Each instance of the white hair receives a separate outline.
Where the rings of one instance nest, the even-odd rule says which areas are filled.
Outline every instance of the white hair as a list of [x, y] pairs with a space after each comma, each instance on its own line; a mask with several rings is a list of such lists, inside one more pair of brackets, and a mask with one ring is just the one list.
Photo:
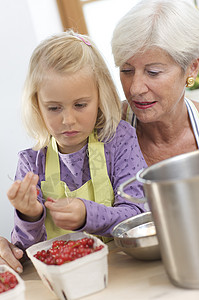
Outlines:
[[166, 52], [185, 70], [190, 63], [195, 59], [199, 57], [199, 10], [192, 4], [184, 0], [142, 0], [136, 4], [118, 23], [113, 33], [112, 42], [112, 50], [116, 66], [120, 67], [130, 58], [139, 52], [143, 52], [153, 47], [158, 47]]

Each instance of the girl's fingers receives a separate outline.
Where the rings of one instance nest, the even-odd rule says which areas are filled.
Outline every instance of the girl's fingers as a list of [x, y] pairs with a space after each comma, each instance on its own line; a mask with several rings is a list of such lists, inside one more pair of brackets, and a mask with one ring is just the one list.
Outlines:
[[23, 214], [27, 216], [34, 217], [40, 214], [42, 209], [41, 208], [42, 205], [38, 203], [37, 196], [38, 196], [37, 189], [37, 185], [39, 178], [40, 177], [32, 172], [28, 172], [24, 178], [23, 181], [18, 181], [14, 182], [12, 186], [7, 193], [9, 199], [14, 207], [18, 210]]
[[83, 201], [77, 198], [63, 198], [65, 199], [61, 199], [55, 200], [57, 201], [53, 203], [48, 201], [45, 202], [46, 207], [49, 208], [50, 212], [51, 215], [56, 226], [61, 227], [61, 228], [70, 230], [74, 230], [81, 227], [85, 224], [86, 216], [86, 209], [85, 205]]
[[31, 185], [32, 179], [34, 175], [32, 172], [28, 172], [21, 183], [21, 185], [19, 191], [20, 196], [21, 194], [25, 194], [30, 187]]
[[45, 206], [51, 210], [56, 211], [65, 210], [63, 209], [67, 210], [67, 206], [71, 203], [72, 199], [73, 198], [65, 198], [56, 200], [49, 198], [48, 197], [46, 203], [45, 201]]
[[10, 188], [7, 193], [8, 198], [11, 200], [12, 200], [18, 196], [20, 197], [18, 198], [23, 198], [24, 196], [26, 197], [28, 190], [30, 190], [32, 185], [37, 185], [39, 178], [39, 176], [31, 172], [28, 172], [24, 178], [23, 181], [18, 180], [14, 182]]
[[25, 197], [27, 198], [28, 191], [30, 191], [33, 184], [34, 185], [36, 186], [39, 178], [38, 175], [35, 174], [31, 172], [28, 172], [21, 183], [20, 190], [19, 188], [18, 193], [19, 197]]
[[29, 200], [29, 202], [34, 204], [36, 199], [37, 199], [37, 189], [35, 185], [32, 185], [30, 188], [30, 192], [28, 200]]
[[18, 180], [14, 182], [10, 188], [7, 193], [8, 198], [11, 200], [15, 198], [20, 187], [21, 181]]
[[39, 178], [40, 177], [36, 174], [34, 174], [32, 178], [31, 184], [36, 186], [38, 182]]

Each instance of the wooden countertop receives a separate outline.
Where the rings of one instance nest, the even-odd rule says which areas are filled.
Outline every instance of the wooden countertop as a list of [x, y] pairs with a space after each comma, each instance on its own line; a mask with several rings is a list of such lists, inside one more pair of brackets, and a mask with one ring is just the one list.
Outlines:
[[[97, 293], [81, 298], [83, 300], [111, 300], [109, 299], [118, 300], [148, 300], [152, 299], [171, 300], [199, 300], [199, 290], [191, 290], [175, 287], [169, 280], [165, 271], [162, 261], [139, 261], [125, 254], [115, 247], [114, 242], [109, 243], [108, 268], [108, 287]], [[31, 262], [28, 262], [24, 267], [24, 271], [21, 277], [25, 280], [26, 292], [26, 300], [56, 300], [58, 299], [48, 288], [44, 286]]]

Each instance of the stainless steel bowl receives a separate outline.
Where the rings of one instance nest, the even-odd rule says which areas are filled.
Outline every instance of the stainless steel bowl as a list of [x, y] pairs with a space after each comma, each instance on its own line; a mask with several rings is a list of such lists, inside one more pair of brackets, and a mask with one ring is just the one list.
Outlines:
[[147, 212], [135, 216], [125, 220], [117, 225], [113, 228], [112, 233], [116, 246], [120, 248], [124, 252], [129, 255], [137, 259], [144, 260], [157, 260], [161, 258], [158, 240], [157, 238], [155, 226], [152, 217], [151, 212]]

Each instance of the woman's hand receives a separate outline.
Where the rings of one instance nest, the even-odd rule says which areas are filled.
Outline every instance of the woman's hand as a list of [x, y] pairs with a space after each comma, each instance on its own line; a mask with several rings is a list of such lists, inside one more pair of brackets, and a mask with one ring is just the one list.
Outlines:
[[6, 264], [7, 265], [8, 265], [16, 271], [16, 272], [21, 273], [23, 270], [23, 268], [20, 262], [19, 261], [23, 256], [23, 251], [12, 244], [6, 239], [2, 237], [0, 237], [0, 265]]
[[63, 229], [68, 230], [75, 230], [85, 225], [86, 219], [86, 208], [83, 201], [81, 199], [75, 198], [66, 198], [55, 200], [54, 200], [50, 198], [45, 202], [45, 206], [50, 210], [50, 213], [55, 224], [57, 226]]
[[32, 172], [28, 172], [24, 178], [23, 181], [18, 180], [14, 182], [10, 188], [7, 193], [7, 195], [12, 205], [22, 214], [22, 218], [27, 221], [36, 221], [40, 218], [43, 211], [43, 207], [41, 203], [37, 200], [37, 189], [36, 187], [39, 177], [33, 173]]

